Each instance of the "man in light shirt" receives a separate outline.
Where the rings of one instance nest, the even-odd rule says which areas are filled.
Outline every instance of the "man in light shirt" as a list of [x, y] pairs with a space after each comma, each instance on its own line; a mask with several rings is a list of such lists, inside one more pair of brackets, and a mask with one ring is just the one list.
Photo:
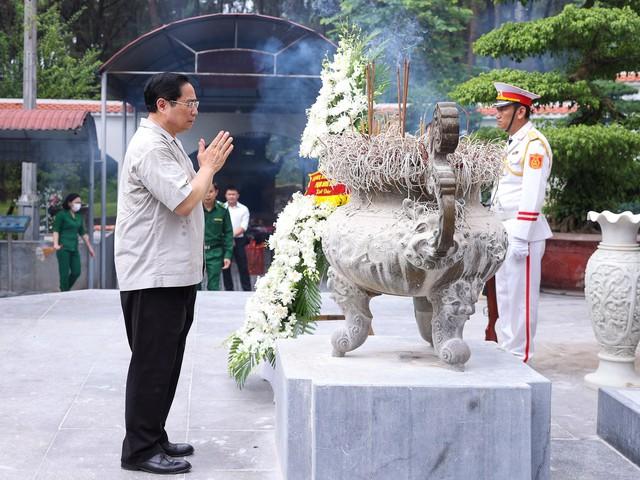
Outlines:
[[[248, 208], [238, 201], [240, 196], [239, 191], [235, 186], [228, 186], [225, 191], [225, 197], [227, 201], [225, 205], [230, 213], [233, 230], [234, 239], [233, 260], [236, 264], [238, 269], [241, 284], [243, 291], [251, 291], [251, 284], [245, 247], [248, 243], [245, 233], [248, 228], [250, 214]], [[223, 279], [225, 290], [230, 291], [234, 290], [234, 287], [230, 268], [223, 271]]]
[[192, 324], [197, 287], [203, 278], [204, 216], [201, 205], [215, 174], [222, 168], [233, 147], [229, 133], [221, 131], [206, 148], [204, 138], [199, 141], [197, 158], [200, 170], [196, 173], [188, 156], [176, 135], [191, 128], [198, 113], [198, 101], [193, 87], [186, 76], [172, 73], [161, 73], [152, 76], [145, 85], [144, 96], [149, 115], [142, 120], [127, 149], [119, 182], [118, 207], [115, 235], [115, 263], [128, 341], [132, 352], [126, 384], [125, 415], [126, 434], [122, 446], [121, 467], [127, 470], [138, 470], [159, 474], [185, 473], [192, 467], [186, 460], [175, 458], [192, 454], [194, 450], [190, 444], [170, 442], [164, 427], [174, 396], [181, 368], [187, 334]]

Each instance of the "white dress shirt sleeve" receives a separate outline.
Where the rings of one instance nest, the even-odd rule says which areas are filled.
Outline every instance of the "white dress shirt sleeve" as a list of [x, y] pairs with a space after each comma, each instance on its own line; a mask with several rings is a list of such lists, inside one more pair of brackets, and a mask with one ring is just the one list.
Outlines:
[[242, 212], [240, 223], [241, 228], [243, 228], [244, 232], [246, 232], [248, 228], [250, 216], [250, 213], [247, 207], [245, 206]]

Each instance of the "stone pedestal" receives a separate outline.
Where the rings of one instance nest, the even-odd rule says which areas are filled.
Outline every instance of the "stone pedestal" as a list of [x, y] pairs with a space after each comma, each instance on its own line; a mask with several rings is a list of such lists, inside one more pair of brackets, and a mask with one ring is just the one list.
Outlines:
[[332, 357], [330, 338], [323, 336], [304, 336], [297, 339], [279, 341], [277, 345], [277, 364], [274, 385], [276, 404], [276, 433], [278, 454], [284, 480], [389, 480], [460, 479], [523, 480], [551, 478], [549, 460], [551, 385], [548, 380], [508, 353], [498, 350], [493, 342], [469, 341], [473, 353], [463, 372], [454, 370], [444, 364], [429, 345], [418, 339], [373, 336], [362, 347], [343, 358]]
[[640, 389], [632, 389], [601, 388], [598, 393], [598, 406], [597, 429], [598, 435], [634, 463], [640, 467], [640, 438], [637, 434], [640, 430]]

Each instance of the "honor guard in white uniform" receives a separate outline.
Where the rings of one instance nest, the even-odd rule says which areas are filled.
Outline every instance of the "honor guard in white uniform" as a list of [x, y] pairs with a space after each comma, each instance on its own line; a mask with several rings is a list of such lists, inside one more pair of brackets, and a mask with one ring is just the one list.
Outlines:
[[509, 134], [503, 171], [493, 195], [491, 208], [501, 219], [509, 237], [509, 245], [505, 261], [495, 275], [498, 310], [497, 335], [500, 346], [527, 362], [531, 358], [536, 328], [542, 257], [545, 249], [545, 240], [552, 236], [549, 226], [541, 211], [544, 202], [546, 188], [552, 165], [552, 153], [547, 140], [533, 125], [529, 119], [532, 102], [540, 96], [509, 84], [495, 82], [497, 92], [496, 115], [498, 126]]

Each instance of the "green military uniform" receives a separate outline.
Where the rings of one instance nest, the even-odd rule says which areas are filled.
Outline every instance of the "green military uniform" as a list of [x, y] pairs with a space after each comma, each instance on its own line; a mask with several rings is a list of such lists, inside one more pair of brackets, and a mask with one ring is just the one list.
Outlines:
[[207, 290], [219, 290], [219, 279], [223, 264], [223, 259], [232, 259], [233, 247], [233, 229], [229, 212], [221, 202], [215, 201], [214, 206], [210, 211], [204, 208], [205, 223], [204, 254], [207, 273]]
[[82, 217], [78, 214], [72, 215], [71, 210], [62, 210], [56, 214], [54, 222], [53, 231], [59, 233], [59, 244], [63, 247], [55, 253], [58, 261], [60, 288], [61, 291], [68, 291], [73, 285], [80, 275], [81, 269], [80, 255], [78, 249], [78, 237], [86, 234]]

